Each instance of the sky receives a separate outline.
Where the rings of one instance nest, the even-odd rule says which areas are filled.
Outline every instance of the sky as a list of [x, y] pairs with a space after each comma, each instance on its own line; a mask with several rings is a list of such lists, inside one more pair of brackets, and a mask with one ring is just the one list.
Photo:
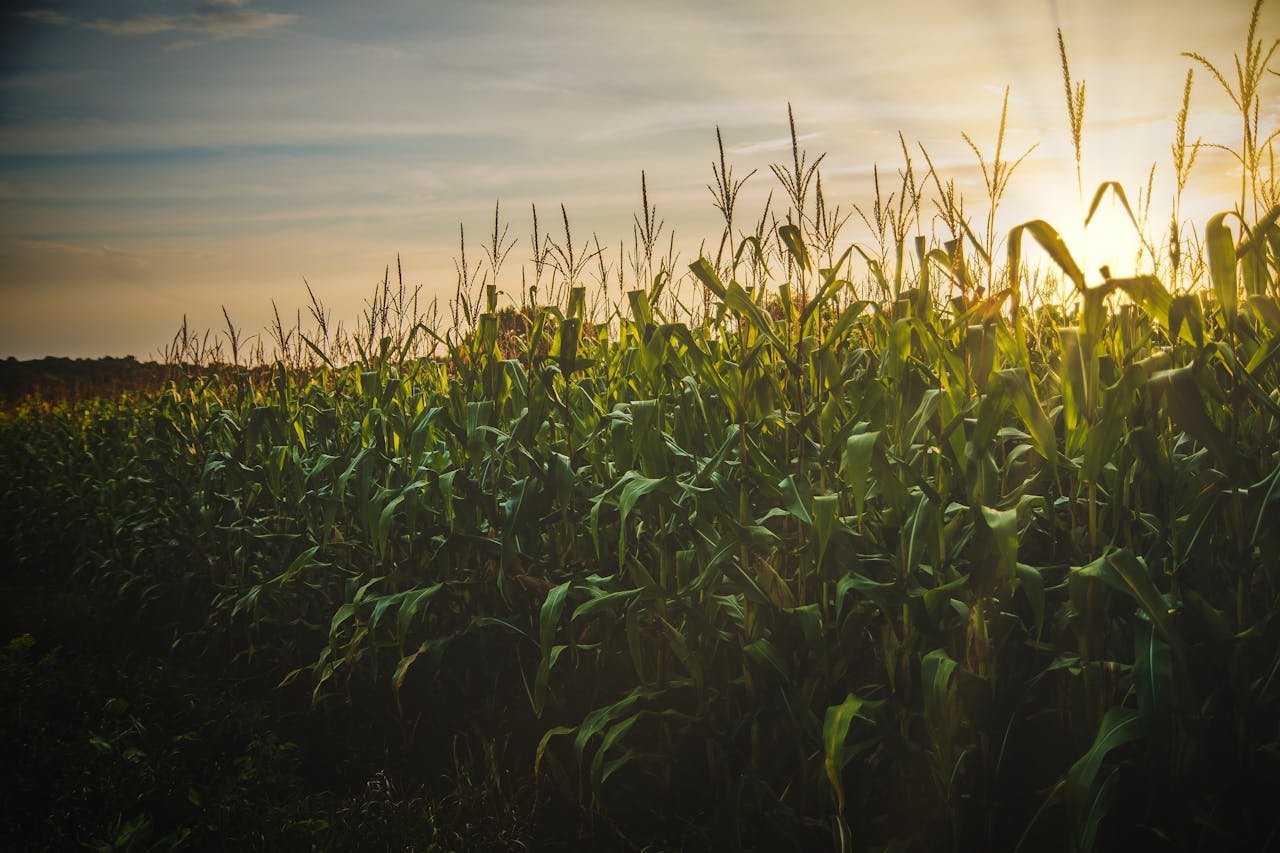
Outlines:
[[[593, 232], [615, 260], [641, 205], [641, 171], [659, 216], [674, 231], [683, 267], [721, 227], [708, 190], [719, 128], [737, 177], [759, 169], [742, 190], [740, 222], [757, 216], [770, 189], [780, 189], [767, 166], [790, 161], [788, 103], [810, 159], [820, 154], [828, 204], [868, 208], [874, 166], [888, 192], [903, 164], [899, 132], [921, 170], [920, 145], [965, 194], [970, 212], [983, 218], [981, 176], [964, 131], [989, 155], [994, 146], [1003, 93], [1009, 87], [1006, 155], [1036, 146], [1017, 172], [997, 224], [1003, 230], [1032, 217], [1050, 220], [1095, 261], [1123, 241], [1122, 215], [1109, 204], [1088, 239], [1079, 235], [1080, 205], [1055, 36], [1062, 28], [1074, 78], [1087, 86], [1083, 149], [1084, 194], [1104, 180], [1120, 181], [1132, 199], [1157, 163], [1152, 219], [1163, 223], [1172, 193], [1169, 148], [1191, 50], [1226, 68], [1241, 50], [1252, 3], [1240, 0], [815, 0], [797, 5], [756, 0], [640, 3], [479, 0], [408, 2], [308, 0], [37, 0], [0, 14], [0, 357], [156, 355], [186, 317], [192, 328], [221, 327], [223, 306], [249, 334], [269, 323], [273, 299], [287, 318], [307, 302], [307, 283], [341, 318], [354, 319], [389, 263], [428, 296], [453, 294], [460, 225], [473, 262], [498, 204], [517, 241], [498, 285], [513, 292], [528, 258], [533, 204], [544, 229], [558, 224], [563, 203], [578, 243]], [[1238, 179], [1226, 154], [1207, 148], [1197, 162], [1183, 211], [1192, 217], [1234, 206]], [[1227, 145], [1239, 143], [1239, 120], [1226, 96], [1201, 68], [1193, 90], [1188, 135]], [[1280, 9], [1264, 7], [1259, 34], [1269, 41], [1280, 35]], [[1269, 78], [1263, 125], [1275, 127], [1280, 79]], [[866, 241], [855, 215], [840, 242]]]

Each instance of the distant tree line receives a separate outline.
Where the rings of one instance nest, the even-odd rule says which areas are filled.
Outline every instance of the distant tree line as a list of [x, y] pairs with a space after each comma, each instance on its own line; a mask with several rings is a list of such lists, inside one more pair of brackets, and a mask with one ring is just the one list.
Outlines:
[[10, 357], [0, 362], [0, 398], [7, 405], [28, 397], [50, 400], [66, 400], [124, 392], [156, 389], [172, 372], [172, 367], [153, 362], [139, 362], [133, 355], [122, 357], [104, 357], [95, 359], [56, 357], [26, 360]]

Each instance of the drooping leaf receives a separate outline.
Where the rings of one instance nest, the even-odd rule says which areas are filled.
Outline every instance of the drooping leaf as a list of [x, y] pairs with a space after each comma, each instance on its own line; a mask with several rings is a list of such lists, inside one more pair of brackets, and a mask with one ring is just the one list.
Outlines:
[[1138, 711], [1120, 706], [1113, 706], [1105, 714], [1100, 724], [1093, 743], [1087, 752], [1072, 765], [1066, 777], [1065, 792], [1068, 804], [1075, 816], [1077, 849], [1090, 849], [1079, 844], [1090, 840], [1105, 812], [1103, 797], [1099, 796], [1110, 779], [1106, 774], [1099, 778], [1099, 773], [1108, 754], [1120, 746], [1145, 736], [1144, 719]]
[[999, 558], [996, 577], [1003, 582], [1011, 582], [1015, 575], [1017, 563], [1018, 539], [1017, 509], [999, 510], [984, 506], [980, 508], [982, 516], [992, 534]]
[[842, 775], [842, 771], [852, 756], [847, 749], [848, 733], [854, 718], [860, 718], [865, 702], [850, 692], [842, 703], [828, 707], [823, 724], [824, 766], [827, 778], [836, 796], [838, 813], [844, 815], [846, 803]]
[[1143, 611], [1160, 632], [1163, 638], [1180, 658], [1185, 654], [1183, 640], [1174, 623], [1170, 607], [1164, 596], [1157, 589], [1144, 562], [1127, 549], [1113, 549], [1089, 564], [1070, 570], [1082, 577], [1099, 579], [1109, 587], [1131, 598]]
[[1151, 377], [1150, 386], [1164, 394], [1165, 406], [1175, 423], [1209, 450], [1220, 463], [1230, 472], [1235, 472], [1237, 465], [1237, 455], [1231, 442], [1218, 426], [1211, 420], [1205, 407], [1202, 391], [1193, 365], [1185, 367], [1161, 371]]
[[1058, 232], [1044, 220], [1037, 219], [1018, 225], [1011, 229], [1007, 238], [1008, 256], [1008, 268], [1012, 277], [1016, 280], [1021, 264], [1022, 236], [1029, 233], [1080, 292], [1086, 288], [1084, 276]]
[[793, 475], [788, 475], [778, 485], [785, 507], [790, 514], [805, 524], [810, 526], [814, 525], [810, 509], [813, 500], [806, 484], [799, 483]]
[[811, 266], [809, 255], [799, 228], [793, 224], [787, 224], [778, 227], [778, 234], [796, 265], [802, 270], [808, 271]]

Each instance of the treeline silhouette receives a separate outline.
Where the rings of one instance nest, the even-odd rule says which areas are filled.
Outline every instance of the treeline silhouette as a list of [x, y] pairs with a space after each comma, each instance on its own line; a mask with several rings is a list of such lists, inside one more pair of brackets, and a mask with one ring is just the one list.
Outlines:
[[72, 400], [132, 391], [144, 391], [157, 389], [172, 373], [175, 367], [150, 361], [141, 363], [133, 356], [103, 357], [97, 359], [56, 357], [26, 360], [10, 357], [0, 362], [0, 398], [7, 406], [26, 398], [49, 400]]

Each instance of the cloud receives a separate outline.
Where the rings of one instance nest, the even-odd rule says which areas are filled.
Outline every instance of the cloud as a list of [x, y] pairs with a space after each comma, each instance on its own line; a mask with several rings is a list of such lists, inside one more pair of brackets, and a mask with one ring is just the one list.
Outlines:
[[[751, 142], [739, 143], [729, 146], [728, 151], [735, 154], [748, 154], [779, 151], [789, 149], [792, 145], [793, 139], [789, 136]], [[795, 140], [797, 143], [819, 138], [825, 135], [825, 132], [811, 132], [797, 135]]]
[[[249, 0], [202, 0], [186, 15], [143, 15], [127, 18], [98, 18], [90, 20], [77, 20], [54, 10], [38, 9], [21, 13], [23, 17], [36, 22], [54, 25], [73, 25], [114, 36], [142, 36], [169, 33], [196, 33], [212, 39], [222, 39], [250, 36], [287, 25], [298, 19], [297, 14], [273, 12], [252, 8]], [[177, 43], [182, 46], [198, 43], [190, 40]]]
[[65, 25], [73, 23], [72, 19], [58, 12], [47, 9], [37, 9], [35, 10], [26, 10], [18, 13], [20, 17], [40, 23], [55, 25]]
[[99, 71], [88, 69], [32, 69], [16, 71], [0, 78], [0, 89], [19, 90], [29, 90], [52, 89], [63, 86], [81, 85], [101, 75]]
[[111, 246], [106, 244], [78, 245], [55, 241], [20, 239], [6, 242], [0, 249], [0, 256], [15, 269], [26, 274], [15, 278], [14, 283], [28, 280], [32, 272], [40, 265], [54, 264], [64, 273], [82, 274], [87, 277], [92, 274], [124, 282], [139, 282], [151, 267], [146, 253]]
[[104, 19], [82, 22], [83, 27], [112, 35], [123, 35], [127, 36], [148, 35], [186, 29], [182, 25], [183, 18], [168, 16], [144, 16], [135, 18], [119, 20]]

